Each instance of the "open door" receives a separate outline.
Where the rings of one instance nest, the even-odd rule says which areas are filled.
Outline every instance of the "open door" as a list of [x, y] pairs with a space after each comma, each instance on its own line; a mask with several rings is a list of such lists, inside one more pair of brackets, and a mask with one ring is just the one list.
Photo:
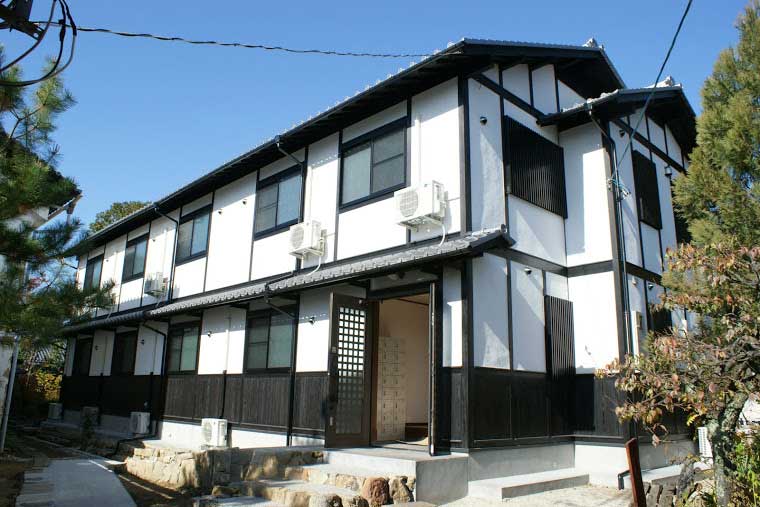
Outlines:
[[367, 301], [359, 298], [332, 293], [330, 304], [330, 348], [328, 374], [329, 378], [329, 410], [325, 433], [325, 447], [338, 447], [365, 446], [370, 445], [371, 371], [372, 345], [371, 334], [372, 329], [370, 308]]

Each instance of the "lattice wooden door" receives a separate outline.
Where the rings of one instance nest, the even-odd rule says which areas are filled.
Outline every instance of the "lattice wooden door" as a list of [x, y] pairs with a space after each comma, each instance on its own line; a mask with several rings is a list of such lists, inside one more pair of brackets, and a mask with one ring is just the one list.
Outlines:
[[337, 294], [331, 294], [330, 333], [331, 337], [329, 374], [330, 378], [330, 407], [326, 429], [326, 446], [331, 447], [365, 445], [369, 445], [370, 417], [371, 356], [371, 316], [367, 302], [358, 298]]

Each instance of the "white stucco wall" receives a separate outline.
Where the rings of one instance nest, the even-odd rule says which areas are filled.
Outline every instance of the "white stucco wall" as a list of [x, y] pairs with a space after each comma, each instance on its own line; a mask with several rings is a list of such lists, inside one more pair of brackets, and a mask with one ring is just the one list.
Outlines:
[[225, 371], [230, 374], [241, 373], [243, 369], [244, 346], [246, 329], [246, 309], [224, 306], [208, 309], [203, 312], [198, 364], [198, 374], [219, 374]]
[[[469, 80], [469, 111], [471, 191], [473, 198], [470, 204], [472, 212], [472, 229], [477, 230], [495, 227], [506, 224], [505, 193], [503, 168], [502, 137], [499, 102], [500, 98], [489, 89], [473, 80]], [[490, 69], [483, 75], [498, 82], [497, 70]], [[484, 126], [480, 120], [481, 116], [487, 118], [487, 122]]]
[[473, 352], [474, 366], [478, 366], [508, 369], [510, 365], [508, 330], [507, 263], [504, 259], [490, 254], [486, 254], [481, 257], [473, 259]]
[[509, 233], [516, 242], [511, 248], [561, 265], [566, 265], [565, 229], [563, 217], [548, 211], [513, 195], [509, 195]]
[[543, 271], [515, 262], [510, 262], [511, 286], [513, 349], [513, 364], [515, 370], [546, 372], [545, 334], [544, 319]]
[[576, 368], [578, 373], [592, 373], [597, 369], [605, 366], [619, 355], [613, 275], [612, 271], [590, 275], [571, 277], [568, 281], [570, 299], [573, 303], [574, 315], [574, 335]]
[[461, 274], [459, 270], [454, 269], [444, 268], [443, 275], [443, 340], [442, 365], [446, 367], [462, 367], [462, 305], [461, 282]]
[[256, 173], [254, 172], [219, 189], [215, 193], [209, 238], [208, 263], [206, 274], [205, 290], [211, 290], [248, 281], [252, 238]]
[[560, 139], [564, 152], [568, 217], [565, 221], [565, 236], [568, 267], [612, 259], [612, 243], [609, 214], [606, 168], [607, 157], [601, 143], [601, 135], [593, 125], [584, 125], [562, 132]]

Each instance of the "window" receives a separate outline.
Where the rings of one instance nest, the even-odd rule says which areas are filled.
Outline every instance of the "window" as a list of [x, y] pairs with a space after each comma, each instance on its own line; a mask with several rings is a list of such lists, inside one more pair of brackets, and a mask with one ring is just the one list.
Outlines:
[[648, 331], [658, 334], [666, 333], [672, 326], [672, 318], [670, 310], [660, 307], [657, 305], [650, 304], [647, 308]]
[[135, 332], [119, 333], [115, 335], [114, 345], [112, 358], [111, 373], [114, 375], [134, 374], [134, 369], [136, 352], [136, 348], [138, 335], [136, 331]]
[[144, 273], [146, 258], [148, 235], [143, 236], [132, 240], [126, 243], [125, 256], [122, 277], [122, 283], [131, 280], [142, 277]]
[[92, 258], [87, 261], [84, 283], [84, 289], [97, 289], [100, 285], [103, 260], [103, 255], [99, 255], [99, 256]]
[[72, 373], [74, 375], [78, 375], [85, 376], [89, 375], [92, 347], [92, 338], [86, 338], [84, 339], [80, 339], [75, 341], [74, 357]]
[[567, 217], [567, 212], [563, 149], [555, 144], [509, 117], [505, 117], [507, 175], [509, 179], [509, 187], [508, 192], [533, 204], [563, 217]]
[[168, 368], [168, 373], [176, 373], [193, 372], [196, 370], [199, 339], [199, 325], [192, 325], [183, 327], [171, 329], [169, 333]]
[[270, 178], [260, 181], [257, 187], [255, 216], [254, 220], [255, 224], [254, 228], [255, 234], [262, 234], [281, 229], [296, 223], [299, 219], [301, 198], [301, 184], [302, 180], [300, 168], [294, 167]]
[[343, 145], [342, 152], [341, 183], [341, 205], [348, 205], [391, 192], [406, 186], [406, 127], [407, 119], [404, 118], [385, 127]]
[[179, 227], [176, 261], [178, 263], [194, 259], [206, 255], [209, 231], [210, 212], [210, 208], [205, 208], [192, 213], [187, 216], [182, 218]]
[[291, 358], [295, 328], [294, 319], [279, 313], [266, 311], [256, 313], [249, 317], [247, 325], [245, 359], [245, 371], [284, 368], [291, 367]]
[[634, 181], [637, 200], [639, 220], [649, 225], [658, 229], [662, 229], [660, 202], [656, 167], [653, 161], [638, 151], [634, 151], [632, 159], [633, 161]]

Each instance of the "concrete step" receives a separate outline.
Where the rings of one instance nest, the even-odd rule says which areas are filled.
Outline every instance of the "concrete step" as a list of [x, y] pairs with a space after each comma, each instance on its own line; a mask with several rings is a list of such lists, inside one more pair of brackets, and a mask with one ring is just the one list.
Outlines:
[[231, 484], [230, 486], [238, 488], [242, 495], [261, 497], [265, 499], [287, 507], [306, 507], [310, 505], [323, 505], [353, 507], [368, 507], [367, 501], [353, 490], [325, 484], [317, 484], [299, 480], [286, 480], [265, 479]]
[[589, 480], [588, 473], [572, 468], [490, 479], [478, 480], [469, 482], [468, 495], [479, 498], [501, 500], [554, 490], [580, 486], [588, 484]]

